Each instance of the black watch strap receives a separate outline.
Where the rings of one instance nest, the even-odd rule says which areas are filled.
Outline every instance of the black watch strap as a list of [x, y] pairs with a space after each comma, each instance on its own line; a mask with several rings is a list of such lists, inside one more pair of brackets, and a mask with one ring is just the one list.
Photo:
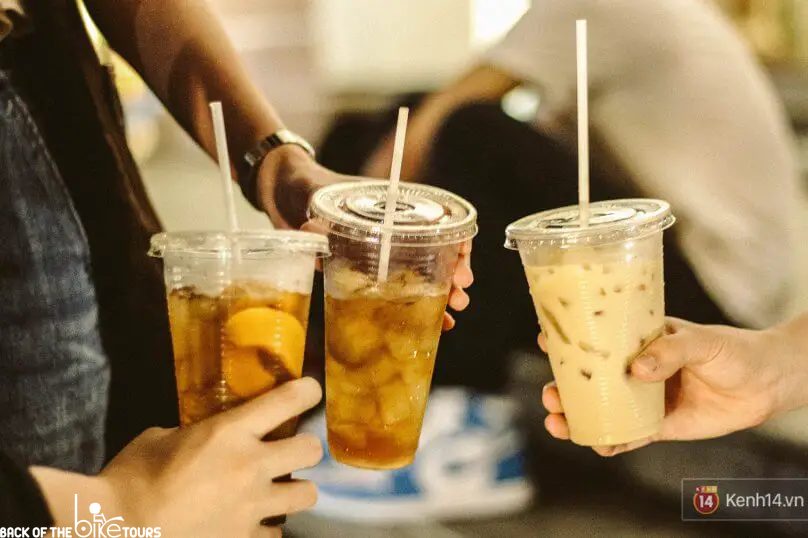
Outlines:
[[257, 190], [257, 186], [258, 166], [252, 167], [244, 163], [241, 168], [238, 174], [238, 184], [244, 196], [251, 205], [259, 211], [263, 211], [263, 207], [260, 203]]
[[302, 137], [293, 132], [286, 129], [282, 129], [263, 139], [250, 151], [245, 154], [238, 175], [238, 183], [245, 197], [257, 210], [264, 211], [258, 196], [257, 187], [258, 171], [263, 160], [269, 152], [278, 147], [288, 144], [293, 144], [302, 148], [314, 158], [315, 152], [312, 146]]

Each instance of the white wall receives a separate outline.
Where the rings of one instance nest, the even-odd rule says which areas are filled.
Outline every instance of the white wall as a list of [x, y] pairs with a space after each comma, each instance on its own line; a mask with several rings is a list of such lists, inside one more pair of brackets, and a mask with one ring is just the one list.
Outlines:
[[458, 73], [464, 67], [470, 56], [472, 30], [471, 1], [465, 0], [314, 0], [312, 12], [315, 48], [323, 82], [331, 91], [392, 92], [430, 88]]

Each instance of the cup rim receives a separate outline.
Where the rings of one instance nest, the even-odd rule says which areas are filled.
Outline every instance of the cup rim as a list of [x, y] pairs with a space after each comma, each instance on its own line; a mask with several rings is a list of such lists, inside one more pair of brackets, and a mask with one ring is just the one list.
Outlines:
[[591, 246], [598, 246], [639, 239], [655, 233], [663, 231], [673, 225], [676, 219], [671, 212], [670, 204], [664, 200], [647, 198], [632, 198], [594, 202], [590, 204], [590, 214], [603, 217], [601, 221], [597, 218], [585, 227], [576, 220], [579, 213], [579, 205], [572, 205], [539, 212], [522, 218], [510, 224], [506, 229], [505, 249], [517, 250], [521, 247], [551, 246], [562, 248], [582, 245]]
[[325, 257], [330, 255], [327, 238], [323, 235], [309, 232], [290, 230], [246, 230], [236, 232], [194, 230], [188, 231], [163, 232], [153, 235], [150, 240], [149, 256], [162, 258], [167, 254], [181, 253], [203, 257], [211, 256], [218, 257], [231, 254], [236, 248], [244, 256], [250, 258], [270, 257], [282, 253], [293, 253], [310, 254], [316, 257]]
[[[399, 183], [400, 201], [409, 197], [444, 204], [445, 217], [435, 222], [414, 224], [394, 224], [391, 228], [391, 245], [398, 247], [430, 247], [456, 244], [473, 238], [478, 233], [476, 208], [465, 199], [449, 191], [434, 186], [408, 182]], [[364, 191], [371, 193], [386, 192], [389, 181], [369, 178], [359, 181], [343, 182], [324, 187], [316, 191], [309, 206], [308, 216], [324, 226], [329, 234], [360, 242], [371, 243], [381, 243], [385, 231], [382, 222], [378, 222], [346, 210], [344, 206], [348, 194]], [[448, 212], [448, 208], [452, 208], [456, 213]]]

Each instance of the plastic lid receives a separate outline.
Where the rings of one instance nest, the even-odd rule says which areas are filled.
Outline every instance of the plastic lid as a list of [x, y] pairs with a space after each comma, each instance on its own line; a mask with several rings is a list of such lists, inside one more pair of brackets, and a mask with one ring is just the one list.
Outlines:
[[322, 235], [308, 232], [294, 231], [268, 230], [264, 231], [242, 231], [234, 233], [215, 231], [170, 232], [152, 235], [148, 255], [155, 257], [162, 257], [169, 253], [184, 253], [201, 256], [217, 257], [229, 252], [235, 247], [240, 249], [242, 256], [253, 258], [268, 257], [283, 253], [307, 253], [318, 257], [327, 256], [329, 251], [327, 238]]
[[[427, 246], [457, 243], [472, 238], [477, 232], [477, 211], [469, 202], [450, 192], [435, 187], [412, 183], [400, 183], [391, 240], [394, 245], [422, 245]], [[388, 184], [386, 180], [366, 180], [368, 181], [339, 183], [322, 188], [314, 194], [309, 210], [310, 217], [321, 221], [331, 233], [359, 241], [377, 242], [381, 240]]]
[[655, 199], [624, 199], [590, 203], [590, 216], [587, 227], [582, 226], [579, 217], [579, 207], [575, 205], [541, 212], [525, 217], [507, 226], [505, 248], [518, 249], [520, 244], [547, 245], [561, 247], [577, 245], [599, 245], [635, 239], [666, 229], [674, 223], [675, 219], [667, 202]]

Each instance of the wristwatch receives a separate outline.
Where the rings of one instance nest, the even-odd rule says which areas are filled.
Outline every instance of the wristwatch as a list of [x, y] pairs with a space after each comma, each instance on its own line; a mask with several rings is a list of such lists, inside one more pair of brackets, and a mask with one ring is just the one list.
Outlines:
[[289, 144], [297, 145], [302, 148], [314, 159], [315, 151], [311, 144], [301, 136], [287, 129], [281, 129], [259, 141], [254, 148], [244, 155], [242, 167], [238, 175], [238, 183], [245, 197], [255, 208], [264, 211], [258, 199], [257, 186], [258, 169], [268, 153], [278, 147]]

